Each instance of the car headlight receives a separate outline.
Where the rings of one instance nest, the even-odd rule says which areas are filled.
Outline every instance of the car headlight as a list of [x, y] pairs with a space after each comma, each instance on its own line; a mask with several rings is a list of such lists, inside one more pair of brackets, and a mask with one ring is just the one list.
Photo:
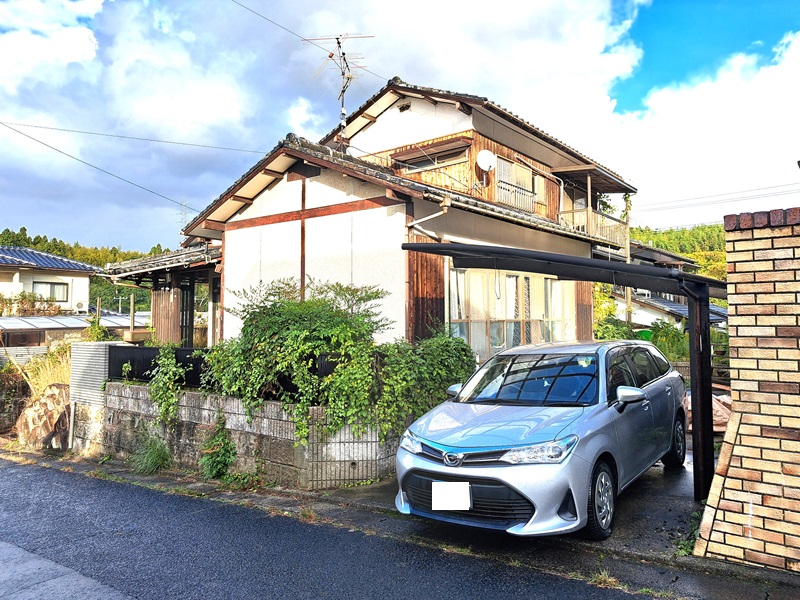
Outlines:
[[406, 430], [401, 438], [400, 443], [400, 447], [414, 454], [418, 454], [422, 452], [422, 445], [420, 441], [408, 430]]
[[572, 435], [562, 439], [545, 443], [511, 449], [502, 456], [499, 460], [513, 464], [554, 464], [562, 462], [569, 454], [579, 440], [578, 436]]

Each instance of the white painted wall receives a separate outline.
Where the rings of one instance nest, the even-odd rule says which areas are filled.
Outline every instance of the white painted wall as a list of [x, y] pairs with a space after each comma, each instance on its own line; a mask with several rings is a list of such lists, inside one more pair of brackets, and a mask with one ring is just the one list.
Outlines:
[[[377, 121], [351, 138], [351, 153], [355, 156], [391, 149], [460, 132], [465, 132], [474, 129], [471, 116], [457, 110], [453, 105], [445, 103], [433, 104], [424, 100], [408, 98], [399, 101], [381, 115]], [[410, 103], [410, 108], [401, 112], [398, 107]]]
[[[57, 303], [63, 311], [74, 312], [80, 312], [88, 310], [89, 299], [89, 275], [71, 275], [59, 274], [48, 271], [24, 270], [13, 274], [8, 282], [9, 277], [4, 277], [0, 282], [0, 293], [7, 297], [15, 296], [22, 292], [33, 292], [33, 282], [52, 283], [67, 284], [67, 301]], [[83, 306], [78, 308], [79, 303]]]
[[[405, 334], [405, 298], [406, 256], [400, 247], [405, 236], [405, 208], [401, 206], [383, 207], [306, 219], [306, 275], [320, 282], [335, 282], [358, 285], [376, 285], [390, 294], [381, 304], [383, 314], [394, 322], [393, 327], [384, 333], [378, 341], [390, 341]], [[225, 235], [225, 258], [224, 269], [225, 307], [235, 307], [241, 304], [233, 292], [249, 289], [260, 282], [267, 283], [280, 278], [300, 278], [301, 230], [300, 220], [228, 231]], [[306, 208], [311, 209], [385, 196], [385, 188], [366, 183], [329, 171], [324, 171], [320, 176], [306, 181]], [[230, 220], [236, 222], [259, 217], [301, 210], [302, 182], [284, 180], [271, 190], [263, 193], [244, 211]], [[223, 336], [228, 340], [241, 332], [241, 321], [226, 311]]]

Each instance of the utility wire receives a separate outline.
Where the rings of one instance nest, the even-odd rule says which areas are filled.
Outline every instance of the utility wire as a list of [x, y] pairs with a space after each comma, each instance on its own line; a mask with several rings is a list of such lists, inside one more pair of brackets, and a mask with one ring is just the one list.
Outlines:
[[199, 213], [200, 211], [186, 204], [177, 201], [136, 183], [108, 171], [81, 159], [67, 153], [59, 149], [29, 135], [18, 130], [5, 123], [0, 122], [1, 125], [44, 146], [81, 163], [120, 180], [166, 200], [182, 207], [193, 210], [195, 212]]
[[[236, 0], [230, 0], [235, 4], [285, 31], [303, 41], [313, 45], [328, 54], [330, 54], [330, 50], [303, 36], [258, 12]], [[387, 80], [389, 79], [376, 73], [375, 73], [364, 67], [358, 67], [362, 70], [380, 79]]]
[[[654, 212], [679, 209], [700, 206], [705, 206], [719, 204], [731, 203], [795, 194], [800, 194], [800, 189], [794, 189], [775, 192], [742, 196], [684, 204], [677, 205], [678, 203], [686, 201], [677, 201], [674, 203], [659, 203], [656, 205], [650, 205], [636, 209], [639, 212]], [[764, 190], [769, 188], [760, 188]]]
[[0, 122], [2, 124], [7, 126], [26, 127], [65, 132], [99, 136], [143, 141], [166, 144], [170, 144], [195, 147], [210, 149], [249, 153], [253, 153], [263, 155], [267, 153], [266, 151], [252, 150], [199, 144], [195, 143], [182, 142], [123, 135], [62, 128], [56, 127], [31, 124], [8, 122]]

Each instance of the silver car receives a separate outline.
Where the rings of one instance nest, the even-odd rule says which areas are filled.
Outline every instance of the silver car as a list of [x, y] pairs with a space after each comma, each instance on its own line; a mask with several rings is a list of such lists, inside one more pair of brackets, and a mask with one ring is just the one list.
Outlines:
[[611, 535], [617, 495], [659, 460], [671, 468], [685, 463], [684, 379], [651, 343], [630, 341], [548, 344], [515, 348], [498, 353], [481, 366], [465, 385], [450, 388], [451, 398], [415, 421], [402, 436], [397, 456], [398, 493], [395, 502], [399, 512], [453, 523], [501, 530], [524, 536], [560, 534], [583, 529], [590, 539], [603, 539]]

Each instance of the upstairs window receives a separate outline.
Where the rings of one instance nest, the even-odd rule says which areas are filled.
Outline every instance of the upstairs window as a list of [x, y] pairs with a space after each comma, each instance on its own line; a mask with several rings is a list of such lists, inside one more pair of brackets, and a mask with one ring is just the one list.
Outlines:
[[411, 173], [428, 169], [447, 166], [461, 162], [466, 162], [468, 148], [463, 149], [424, 155], [420, 157], [407, 159], [402, 165], [406, 168], [408, 173]]
[[[498, 157], [496, 170], [497, 174], [496, 201], [529, 212], [540, 212], [547, 209], [543, 202], [538, 198], [541, 177], [537, 176], [532, 169], [526, 166]], [[536, 205], [541, 205], [538, 210]]]

